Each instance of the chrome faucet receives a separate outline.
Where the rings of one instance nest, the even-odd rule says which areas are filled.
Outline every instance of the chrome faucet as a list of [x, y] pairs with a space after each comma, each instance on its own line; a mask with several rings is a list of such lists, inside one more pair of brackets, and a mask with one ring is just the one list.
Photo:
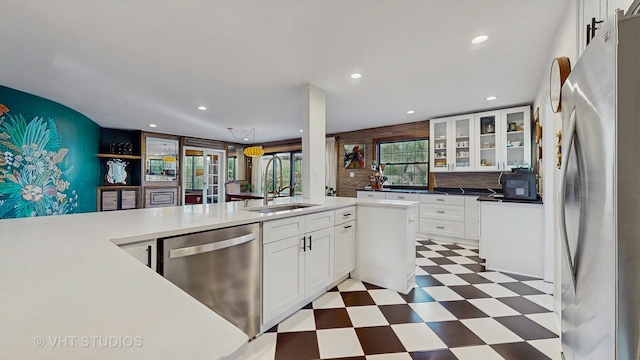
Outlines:
[[[264, 192], [263, 205], [268, 205], [269, 197], [269, 193], [267, 183], [269, 166], [274, 159], [278, 160], [279, 164], [280, 176], [279, 175], [280, 182], [280, 186], [276, 189], [274, 189], [274, 196], [272, 199], [279, 195], [281, 191], [287, 188], [283, 186], [282, 163], [281, 158], [275, 155], [267, 162], [265, 169], [265, 173], [264, 177], [265, 181], [264, 188]], [[276, 166], [275, 161], [273, 166]], [[275, 186], [275, 180], [274, 182], [274, 188]]]

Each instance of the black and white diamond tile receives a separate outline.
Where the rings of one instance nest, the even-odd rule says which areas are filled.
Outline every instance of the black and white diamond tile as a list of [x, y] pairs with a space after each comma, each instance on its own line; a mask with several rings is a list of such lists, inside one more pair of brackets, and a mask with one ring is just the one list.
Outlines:
[[251, 342], [241, 359], [290, 359], [294, 360], [315, 359], [366, 359], [370, 360], [419, 359], [457, 360], [526, 359], [560, 360], [560, 343], [553, 313], [552, 285], [535, 278], [486, 270], [477, 248], [468, 245], [440, 243], [422, 239], [416, 239], [416, 286], [406, 295], [352, 279], [348, 279]]

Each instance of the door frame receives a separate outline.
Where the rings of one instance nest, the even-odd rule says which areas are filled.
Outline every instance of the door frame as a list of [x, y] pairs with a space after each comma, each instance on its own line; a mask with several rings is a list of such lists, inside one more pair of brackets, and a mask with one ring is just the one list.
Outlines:
[[[218, 202], [219, 203], [225, 202], [226, 198], [225, 194], [226, 172], [227, 167], [226, 160], [226, 151], [223, 149], [214, 149], [201, 147], [187, 146], [183, 146], [181, 156], [183, 166], [181, 171], [182, 179], [184, 179], [181, 193], [182, 199], [182, 203], [186, 205], [185, 201], [186, 191], [186, 154], [187, 150], [199, 151], [203, 151], [203, 159], [204, 179], [207, 179], [208, 175], [208, 168], [206, 165], [206, 155], [218, 155], [220, 158], [220, 165], [218, 168], [219, 183]], [[202, 204], [207, 204], [206, 189], [206, 182], [203, 183], [202, 196], [203, 201]]]

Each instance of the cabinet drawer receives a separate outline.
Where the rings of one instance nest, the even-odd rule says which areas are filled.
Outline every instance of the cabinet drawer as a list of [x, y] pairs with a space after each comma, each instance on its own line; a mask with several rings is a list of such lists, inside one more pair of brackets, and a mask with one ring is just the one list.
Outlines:
[[356, 208], [355, 206], [351, 206], [346, 208], [335, 210], [334, 213], [335, 225], [337, 225], [357, 219], [356, 218]]
[[334, 211], [327, 211], [323, 212], [307, 215], [305, 217], [304, 231], [308, 233], [309, 232], [334, 226]]
[[429, 219], [422, 218], [420, 221], [420, 228], [421, 232], [431, 234], [441, 235], [459, 238], [464, 238], [464, 222], [459, 222], [443, 220]]
[[116, 191], [102, 191], [101, 207], [103, 211], [117, 210], [118, 208], [118, 192]]
[[386, 199], [389, 200], [395, 200], [414, 201], [419, 201], [419, 194], [407, 193], [386, 193]]
[[121, 209], [133, 209], [137, 208], [137, 202], [138, 194], [137, 190], [122, 190], [121, 195]]
[[425, 203], [437, 204], [456, 205], [464, 205], [464, 196], [440, 195], [434, 195], [428, 194], [430, 195], [420, 195], [420, 202]]
[[263, 223], [263, 244], [265, 244], [278, 240], [286, 238], [298, 236], [302, 237], [305, 231], [305, 216], [298, 216], [296, 217], [287, 218], [279, 220], [267, 221]]
[[366, 191], [358, 191], [357, 193], [357, 197], [360, 198], [379, 199], [385, 199], [385, 193], [380, 192]]
[[456, 221], [464, 221], [465, 209], [463, 206], [452, 205], [434, 204], [426, 204], [422, 203], [420, 206], [420, 218], [426, 218], [447, 220]]

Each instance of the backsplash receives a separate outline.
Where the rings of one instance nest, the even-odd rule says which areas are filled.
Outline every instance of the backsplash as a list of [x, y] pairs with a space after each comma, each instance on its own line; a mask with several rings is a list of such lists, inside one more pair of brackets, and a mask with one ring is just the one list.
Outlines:
[[501, 185], [498, 183], [498, 179], [500, 172], [454, 172], [450, 173], [434, 173], [435, 181], [434, 187], [452, 187], [475, 188], [484, 188], [501, 189]]

